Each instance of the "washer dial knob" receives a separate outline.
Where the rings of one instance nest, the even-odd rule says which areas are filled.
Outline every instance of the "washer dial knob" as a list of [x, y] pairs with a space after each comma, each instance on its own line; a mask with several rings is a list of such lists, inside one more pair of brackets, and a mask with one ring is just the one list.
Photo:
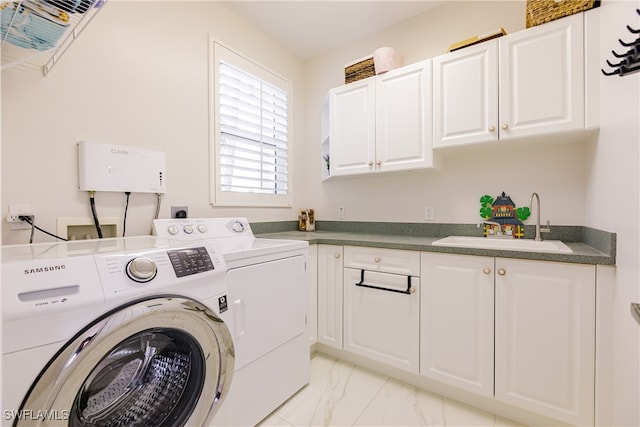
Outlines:
[[156, 277], [157, 273], [157, 267], [156, 263], [152, 260], [148, 258], [141, 257], [139, 258], [134, 258], [127, 263], [126, 269], [126, 273], [129, 278], [137, 282], [141, 283], [145, 283], [150, 281]]
[[175, 224], [174, 226], [173, 224], [169, 226], [168, 229], [169, 234], [174, 235], [178, 234], [179, 230], [179, 229]]
[[187, 234], [192, 234], [194, 230], [192, 225], [186, 225], [183, 227], [183, 231]]
[[244, 231], [245, 227], [243, 223], [239, 221], [235, 221], [232, 225], [232, 230], [235, 232], [239, 233]]

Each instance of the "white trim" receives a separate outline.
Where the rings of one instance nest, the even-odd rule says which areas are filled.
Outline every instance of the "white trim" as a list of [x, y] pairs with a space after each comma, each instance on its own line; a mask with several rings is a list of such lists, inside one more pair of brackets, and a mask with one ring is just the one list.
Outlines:
[[[293, 188], [292, 184], [293, 164], [292, 113], [293, 107], [292, 82], [284, 78], [227, 46], [209, 34], [209, 127], [210, 205], [215, 206], [261, 207], [291, 207], [293, 202]], [[288, 169], [287, 195], [225, 192], [220, 191], [219, 173], [220, 167], [220, 117], [216, 112], [220, 110], [219, 101], [217, 94], [217, 86], [219, 79], [219, 69], [218, 64], [221, 58], [256, 76], [264, 79], [287, 92], [287, 108], [288, 130], [287, 145], [288, 155], [287, 159]]]

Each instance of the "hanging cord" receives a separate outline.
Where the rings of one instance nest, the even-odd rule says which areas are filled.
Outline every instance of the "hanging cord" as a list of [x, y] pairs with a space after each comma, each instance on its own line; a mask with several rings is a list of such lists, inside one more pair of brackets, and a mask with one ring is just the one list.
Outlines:
[[131, 192], [125, 192], [126, 198], [126, 203], [124, 212], [123, 225], [123, 230], [122, 237], [125, 237], [126, 231], [127, 215], [129, 203], [129, 199], [131, 194]]
[[31, 220], [31, 216], [21, 216], [18, 218], [28, 223], [32, 226], [31, 230], [31, 236], [30, 243], [33, 243], [33, 238], [34, 230], [37, 230], [43, 233], [55, 238], [63, 241], [67, 241], [67, 239], [61, 237], [44, 230], [39, 227], [35, 225], [35, 220]]
[[[161, 205], [162, 194], [160, 193], [156, 193], [157, 198], [156, 203], [156, 209], [154, 219], [158, 219], [160, 217], [159, 216]], [[154, 235], [154, 228], [152, 223], [152, 225], [150, 233], [150, 235]]]
[[156, 193], [157, 199], [155, 217], [154, 215], [154, 219], [158, 219], [159, 217], [160, 210], [161, 206], [161, 202], [162, 194], [160, 193]]
[[91, 209], [94, 221], [98, 236], [98, 238], [103, 238], [102, 232], [96, 211], [95, 200], [95, 191], [89, 191]]

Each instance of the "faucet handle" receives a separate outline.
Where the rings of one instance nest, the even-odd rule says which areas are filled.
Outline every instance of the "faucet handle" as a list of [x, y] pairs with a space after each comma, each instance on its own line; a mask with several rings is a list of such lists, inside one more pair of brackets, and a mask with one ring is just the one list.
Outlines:
[[545, 227], [541, 227], [540, 230], [541, 233], [550, 233], [551, 231], [550, 225], [550, 221], [548, 220], [546, 221], [546, 225]]

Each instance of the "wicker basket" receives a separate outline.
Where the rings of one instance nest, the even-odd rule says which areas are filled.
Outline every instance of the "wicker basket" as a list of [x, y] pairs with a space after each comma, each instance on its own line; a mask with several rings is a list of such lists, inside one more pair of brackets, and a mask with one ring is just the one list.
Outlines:
[[345, 66], [345, 83], [349, 83], [357, 81], [365, 78], [375, 76], [375, 69], [373, 56], [369, 56], [358, 60]]
[[600, 5], [600, 0], [527, 0], [526, 5], [526, 28], [535, 26], [590, 9]]

